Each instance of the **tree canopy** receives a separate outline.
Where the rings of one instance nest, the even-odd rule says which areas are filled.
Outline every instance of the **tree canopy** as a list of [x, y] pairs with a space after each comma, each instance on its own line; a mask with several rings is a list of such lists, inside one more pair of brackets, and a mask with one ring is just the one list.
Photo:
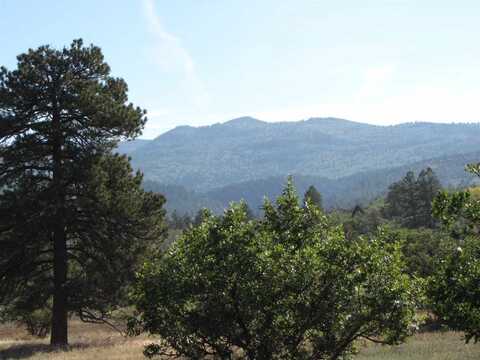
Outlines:
[[[428, 290], [433, 311], [448, 325], [453, 329], [465, 332], [467, 342], [473, 339], [476, 343], [480, 338], [480, 289], [479, 285], [480, 273], [480, 239], [479, 235], [480, 215], [480, 200], [476, 199], [468, 190], [451, 193], [445, 192], [440, 193], [435, 200], [433, 209], [434, 213], [453, 234], [457, 242], [448, 248], [446, 255], [437, 260], [437, 268], [430, 280]], [[467, 167], [473, 173], [480, 176], [480, 163]]]
[[337, 359], [351, 352], [356, 339], [363, 338], [391, 344], [403, 341], [414, 315], [414, 297], [413, 284], [402, 269], [402, 262], [398, 245], [390, 243], [380, 236], [374, 239], [359, 238], [354, 241], [345, 239], [342, 228], [331, 226], [327, 219], [316, 206], [302, 207], [291, 182], [274, 204], [268, 201], [264, 205], [264, 218], [248, 220], [245, 204], [233, 204], [221, 218], [206, 213], [201, 223], [190, 229], [162, 255], [152, 257], [140, 272], [135, 297], [137, 306], [141, 313], [140, 323], [143, 329], [161, 336], [161, 341], [145, 348], [145, 355], [175, 354], [197, 359], [211, 355], [223, 359], [232, 359], [234, 350], [242, 359]]
[[441, 189], [440, 184], [435, 174], [430, 167], [421, 171], [417, 178], [412, 171], [408, 172], [402, 180], [391, 185], [387, 194], [385, 202], [385, 215], [389, 218], [396, 220], [403, 226], [410, 228], [427, 227], [432, 228], [435, 224], [435, 220], [432, 214], [432, 201]]

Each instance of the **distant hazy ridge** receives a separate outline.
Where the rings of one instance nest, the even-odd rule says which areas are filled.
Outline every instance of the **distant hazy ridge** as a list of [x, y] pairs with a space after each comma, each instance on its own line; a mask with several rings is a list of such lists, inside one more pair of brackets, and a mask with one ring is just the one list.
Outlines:
[[480, 124], [455, 124], [409, 123], [392, 126], [377, 126], [330, 118], [317, 118], [296, 122], [267, 123], [249, 117], [245, 117], [218, 124], [196, 128], [188, 126], [178, 127], [152, 140], [140, 140], [120, 144], [119, 151], [131, 155], [134, 168], [139, 168], [144, 172], [148, 187], [162, 190], [166, 194], [170, 209], [175, 208], [180, 211], [193, 211], [200, 206], [208, 206], [220, 211], [230, 200], [246, 199], [254, 207], [258, 207], [264, 195], [275, 196], [281, 188], [286, 176], [294, 174], [299, 191], [303, 191], [308, 185], [313, 184], [323, 193], [327, 206], [349, 206], [355, 203], [369, 200], [382, 193], [391, 182], [397, 180], [408, 170], [417, 170], [429, 166], [437, 172], [444, 185], [457, 185], [470, 179], [463, 171], [466, 162], [480, 161]]

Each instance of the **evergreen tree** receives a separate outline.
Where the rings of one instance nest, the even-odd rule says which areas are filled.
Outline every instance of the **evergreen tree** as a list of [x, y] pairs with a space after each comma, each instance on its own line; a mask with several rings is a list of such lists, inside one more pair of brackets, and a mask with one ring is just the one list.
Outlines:
[[417, 179], [418, 194], [417, 205], [419, 210], [417, 213], [417, 219], [418, 223], [423, 224], [427, 227], [432, 228], [435, 226], [435, 219], [432, 215], [432, 205], [433, 201], [438, 194], [441, 189], [440, 183], [434, 172], [430, 167], [421, 171]]
[[0, 69], [0, 187], [3, 191], [0, 197], [0, 305], [25, 301], [27, 297], [33, 298], [30, 307], [44, 306], [52, 299], [51, 345], [68, 345], [67, 319], [69, 311], [76, 311], [83, 319], [95, 321], [108, 312], [108, 305], [119, 298], [123, 281], [131, 275], [133, 264], [148, 240], [158, 238], [163, 232], [163, 197], [143, 192], [141, 188], [142, 174], [134, 174], [125, 157], [110, 155], [120, 139], [131, 139], [140, 134], [146, 120], [145, 111], [128, 103], [127, 84], [121, 79], [110, 76], [110, 68], [104, 61], [100, 48], [93, 46], [84, 47], [81, 40], [74, 40], [70, 47], [56, 50], [44, 45], [19, 56], [16, 70]]
[[441, 189], [441, 185], [432, 169], [428, 168], [421, 171], [417, 179], [413, 171], [408, 172], [402, 180], [391, 185], [385, 200], [384, 215], [388, 218], [396, 220], [403, 226], [410, 228], [426, 227], [431, 228], [435, 226], [435, 221], [432, 215], [432, 201]]
[[322, 199], [321, 195], [315, 187], [316, 186], [311, 185], [307, 190], [304, 195], [304, 201], [305, 205], [308, 202], [316, 206], [320, 209], [323, 209], [322, 204]]

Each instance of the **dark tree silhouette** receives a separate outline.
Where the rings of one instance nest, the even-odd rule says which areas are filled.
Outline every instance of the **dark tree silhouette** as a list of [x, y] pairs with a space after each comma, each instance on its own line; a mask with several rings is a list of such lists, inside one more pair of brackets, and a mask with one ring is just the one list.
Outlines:
[[304, 195], [304, 204], [308, 201], [319, 208], [319, 209], [323, 209], [322, 206], [322, 199], [321, 195], [315, 187], [316, 186], [311, 185], [307, 190]]
[[127, 84], [121, 79], [110, 76], [110, 68], [104, 61], [100, 48], [93, 46], [84, 47], [81, 40], [74, 40], [70, 47], [57, 50], [43, 46], [18, 56], [17, 68], [11, 72], [2, 66], [0, 73], [0, 187], [0, 259], [0, 304], [11, 305], [31, 297], [30, 307], [44, 306], [52, 300], [51, 345], [64, 345], [68, 343], [67, 320], [68, 311], [76, 311], [85, 320], [94, 320], [106, 313], [108, 302], [116, 300], [122, 280], [127, 280], [136, 258], [145, 242], [162, 233], [163, 197], [141, 191], [142, 174], [133, 174], [126, 157], [110, 155], [120, 139], [131, 139], [140, 134], [146, 120], [145, 111], [128, 103]]

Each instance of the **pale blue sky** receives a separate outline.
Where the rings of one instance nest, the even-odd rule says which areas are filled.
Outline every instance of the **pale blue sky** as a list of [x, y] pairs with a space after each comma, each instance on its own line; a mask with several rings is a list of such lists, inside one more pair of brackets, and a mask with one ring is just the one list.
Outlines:
[[15, 64], [15, 56], [29, 48], [48, 43], [60, 48], [79, 37], [102, 48], [114, 75], [124, 77], [129, 84], [131, 101], [149, 110], [149, 122], [143, 136], [151, 137], [179, 125], [205, 125], [247, 115], [270, 121], [298, 120], [318, 116], [333, 116], [377, 124], [391, 124], [409, 121], [434, 121], [439, 122], [480, 121], [480, 1], [454, 0], [348, 0], [329, 1], [299, 0], [295, 1], [265, 0], [115, 0], [0, 0], [0, 64], [12, 68]]

